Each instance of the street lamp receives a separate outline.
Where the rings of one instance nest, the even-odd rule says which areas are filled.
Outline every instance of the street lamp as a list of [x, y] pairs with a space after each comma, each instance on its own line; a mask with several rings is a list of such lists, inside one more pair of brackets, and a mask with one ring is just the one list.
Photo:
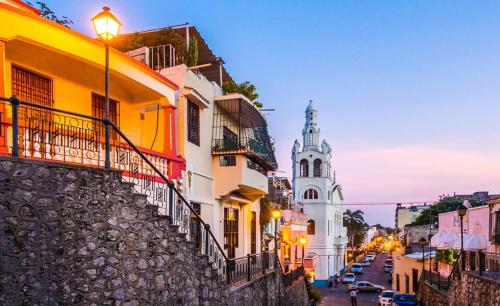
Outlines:
[[420, 245], [422, 250], [422, 276], [425, 280], [425, 273], [424, 268], [425, 268], [424, 264], [425, 258], [424, 248], [427, 243], [427, 240], [423, 237], [421, 237], [418, 242], [419, 242]]
[[111, 13], [109, 7], [103, 7], [103, 11], [99, 13], [94, 17], [91, 20], [93, 24], [97, 35], [104, 41], [105, 47], [105, 139], [106, 143], [105, 162], [105, 169], [111, 169], [110, 154], [110, 128], [109, 123], [110, 121], [109, 114], [109, 47], [108, 42], [117, 36], [121, 25], [120, 21]]
[[463, 244], [463, 217], [466, 215], [467, 211], [467, 207], [462, 204], [457, 209], [457, 213], [460, 218], [460, 222], [461, 240], [461, 252], [460, 254], [462, 263], [461, 267], [463, 271], [465, 267], [464, 255], [463, 252], [464, 251]]
[[275, 232], [274, 236], [275, 244], [275, 252], [277, 255], [277, 235], [278, 219], [280, 219], [282, 215], [282, 213], [280, 209], [278, 208], [273, 208], [275, 209], [271, 210], [271, 215], [274, 220], [275, 220]]
[[301, 244], [302, 248], [302, 266], [304, 266], [305, 249], [305, 246], [307, 242], [307, 238], [305, 236], [301, 236], [299, 239], [299, 243]]

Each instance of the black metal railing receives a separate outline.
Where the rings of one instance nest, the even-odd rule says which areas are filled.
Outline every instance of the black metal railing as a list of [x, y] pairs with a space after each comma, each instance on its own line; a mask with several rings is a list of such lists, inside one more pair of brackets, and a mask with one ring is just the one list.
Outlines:
[[499, 280], [500, 280], [500, 253], [476, 251], [478, 252], [468, 251], [464, 251], [464, 262], [462, 266], [463, 270], [481, 276], [485, 276]]
[[459, 254], [458, 259], [454, 262], [452, 270], [448, 276], [441, 275], [438, 271], [423, 270], [421, 276], [425, 277], [424, 278], [425, 282], [429, 283], [429, 284], [437, 286], [439, 290], [448, 291], [451, 285], [454, 275], [459, 272], [459, 268], [461, 263], [462, 258], [462, 254]]
[[[226, 268], [227, 258], [208, 225], [185, 199], [172, 181], [168, 179], [168, 168], [170, 161], [165, 157], [152, 151], [144, 152], [134, 145], [114, 123], [109, 120], [22, 101], [14, 97], [8, 98], [0, 97], [0, 155], [5, 155], [33, 159], [37, 159], [95, 167], [104, 167], [109, 164], [111, 169], [123, 171], [123, 180], [134, 183], [135, 191], [146, 195], [149, 203], [158, 206], [158, 213], [168, 217], [171, 224], [178, 226], [179, 232], [186, 234], [186, 239], [192, 241], [202, 254], [207, 256], [212, 266], [222, 277], [226, 277], [227, 273]], [[112, 140], [100, 134], [99, 124], [109, 125], [113, 132], [119, 136]], [[110, 148], [110, 154], [106, 154], [106, 147]], [[193, 228], [200, 232], [192, 234]]]
[[258, 254], [248, 254], [247, 256], [233, 259], [228, 259], [227, 266], [227, 281], [230, 286], [239, 286], [255, 279], [264, 274], [271, 269], [275, 269], [276, 256], [274, 251], [265, 251]]

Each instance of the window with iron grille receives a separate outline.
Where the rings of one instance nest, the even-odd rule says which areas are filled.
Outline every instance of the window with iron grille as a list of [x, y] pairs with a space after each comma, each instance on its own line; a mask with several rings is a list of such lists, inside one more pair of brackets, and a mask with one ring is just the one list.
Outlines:
[[199, 107], [194, 103], [188, 100], [187, 115], [188, 141], [198, 146], [200, 145], [200, 120]]
[[[106, 101], [105, 97], [95, 93], [92, 93], [92, 116], [99, 118], [106, 118]], [[119, 127], [119, 101], [114, 100], [109, 98], [109, 117], [113, 123]], [[99, 137], [105, 137], [105, 126], [103, 122], [99, 121], [94, 121], [93, 123], [99, 133]], [[116, 140], [118, 136], [116, 132], [111, 128], [111, 138]]]
[[23, 68], [16, 65], [12, 65], [12, 76], [11, 80], [12, 84], [12, 95], [14, 95], [20, 100], [40, 105], [53, 107], [53, 81], [46, 77]]
[[224, 208], [224, 249], [226, 249], [228, 258], [235, 258], [235, 250], [238, 245], [238, 233], [239, 213], [239, 209], [229, 208]]
[[221, 167], [232, 166], [236, 166], [236, 156], [234, 155], [221, 155], [219, 158], [220, 165]]

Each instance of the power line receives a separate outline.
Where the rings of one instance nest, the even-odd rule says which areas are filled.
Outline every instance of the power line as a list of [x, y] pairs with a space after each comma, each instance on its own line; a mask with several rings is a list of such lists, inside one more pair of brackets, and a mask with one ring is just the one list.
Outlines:
[[376, 202], [366, 203], [368, 202], [362, 203], [344, 203], [341, 205], [346, 206], [377, 206], [381, 205], [388, 206], [396, 206], [399, 204], [402, 206], [408, 205], [419, 206], [427, 206], [431, 205], [436, 201], [413, 201], [411, 202]]

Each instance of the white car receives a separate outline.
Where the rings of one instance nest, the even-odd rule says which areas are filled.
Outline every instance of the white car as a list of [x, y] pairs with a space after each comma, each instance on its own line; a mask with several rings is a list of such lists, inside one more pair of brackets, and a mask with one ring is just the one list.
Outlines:
[[343, 276], [342, 283], [347, 284], [351, 284], [355, 282], [356, 280], [355, 274], [353, 273], [347, 273]]
[[381, 306], [392, 306], [392, 299], [394, 295], [394, 294], [399, 293], [396, 291], [388, 290], [384, 290], [378, 297], [378, 305]]
[[375, 255], [374, 254], [370, 254], [366, 256], [366, 259], [370, 261], [374, 261], [375, 259]]

